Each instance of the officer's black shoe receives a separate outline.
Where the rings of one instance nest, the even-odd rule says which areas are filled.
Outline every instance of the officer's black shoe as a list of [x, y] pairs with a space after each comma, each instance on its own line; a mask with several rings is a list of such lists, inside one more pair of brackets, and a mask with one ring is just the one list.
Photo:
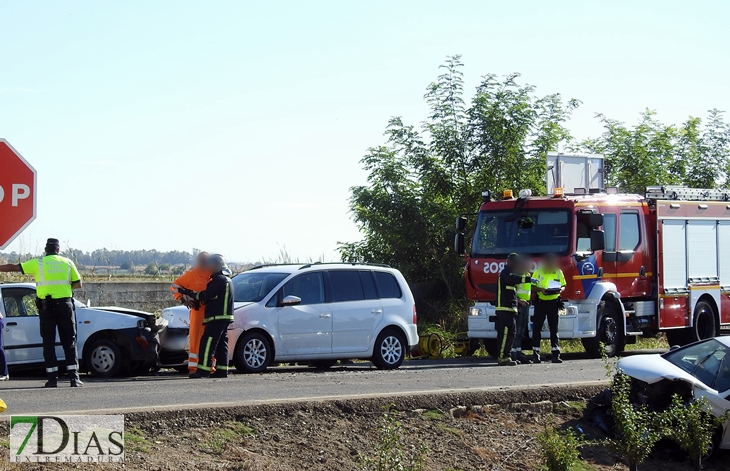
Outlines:
[[189, 376], [189, 379], [195, 379], [208, 378], [210, 377], [210, 373], [206, 372], [202, 372], [199, 368], [195, 373], [191, 373]]
[[519, 353], [518, 355], [517, 353], [517, 361], [521, 364], [530, 364], [533, 362], [532, 361], [528, 356], [523, 353]]
[[44, 388], [56, 388], [58, 387], [57, 380], [55, 379], [50, 379], [45, 383]]
[[216, 372], [212, 374], [208, 377], [213, 378], [223, 379], [228, 378], [228, 373], [223, 371], [216, 371]]
[[533, 364], [537, 364], [541, 363], [541, 361], [540, 354], [534, 351], [532, 361]]
[[557, 354], [553, 354], [552, 359], [552, 363], [557, 363], [555, 364], [563, 363], [563, 361], [561, 358], [559, 353], [555, 353]]
[[79, 379], [73, 379], [73, 377], [70, 381], [70, 387], [84, 387], [84, 383]]

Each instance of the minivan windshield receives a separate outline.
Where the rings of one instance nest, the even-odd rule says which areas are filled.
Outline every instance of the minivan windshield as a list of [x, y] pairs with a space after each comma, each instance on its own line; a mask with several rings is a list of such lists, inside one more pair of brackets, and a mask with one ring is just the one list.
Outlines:
[[234, 302], [259, 302], [280, 283], [289, 275], [284, 273], [259, 272], [255, 270], [251, 270], [237, 275], [232, 279], [234, 286]]
[[475, 256], [505, 256], [513, 252], [536, 255], [548, 253], [567, 255], [569, 251], [570, 227], [569, 210], [542, 209], [514, 211], [510, 210], [498, 211], [484, 211], [480, 212], [471, 253]]

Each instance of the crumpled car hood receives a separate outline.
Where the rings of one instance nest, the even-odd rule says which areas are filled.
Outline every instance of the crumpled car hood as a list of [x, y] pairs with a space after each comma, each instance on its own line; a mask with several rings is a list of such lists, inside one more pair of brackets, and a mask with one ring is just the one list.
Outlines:
[[102, 306], [98, 307], [95, 306], [91, 307], [86, 307], [76, 308], [91, 311], [100, 311], [132, 316], [144, 319], [146, 321], [146, 325], [156, 331], [160, 331], [167, 327], [168, 322], [164, 319], [158, 318], [153, 314], [148, 312], [115, 306]]
[[664, 379], [671, 380], [682, 380], [694, 385], [701, 389], [708, 389], [705, 385], [698, 381], [695, 377], [667, 361], [661, 355], [655, 354], [650, 355], [639, 355], [622, 358], [617, 365], [618, 370], [633, 378], [643, 381], [649, 384], [656, 383]]

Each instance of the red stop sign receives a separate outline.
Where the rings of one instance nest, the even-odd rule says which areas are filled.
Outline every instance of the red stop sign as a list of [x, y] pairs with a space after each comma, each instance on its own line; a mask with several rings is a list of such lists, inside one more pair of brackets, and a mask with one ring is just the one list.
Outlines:
[[0, 138], [0, 250], [4, 249], [36, 218], [36, 170], [4, 139]]

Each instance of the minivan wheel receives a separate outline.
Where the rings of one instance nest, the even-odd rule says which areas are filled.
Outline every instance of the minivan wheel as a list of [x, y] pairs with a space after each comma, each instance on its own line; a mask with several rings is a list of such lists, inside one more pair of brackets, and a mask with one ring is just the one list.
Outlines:
[[400, 334], [393, 330], [386, 330], [380, 334], [376, 340], [372, 360], [373, 364], [379, 369], [396, 369], [403, 363], [406, 353], [406, 349], [405, 342]]
[[244, 373], [257, 373], [265, 371], [271, 362], [272, 358], [272, 350], [266, 336], [259, 332], [249, 332], [242, 335], [238, 340], [236, 350], [234, 356], [234, 365], [239, 372]]

